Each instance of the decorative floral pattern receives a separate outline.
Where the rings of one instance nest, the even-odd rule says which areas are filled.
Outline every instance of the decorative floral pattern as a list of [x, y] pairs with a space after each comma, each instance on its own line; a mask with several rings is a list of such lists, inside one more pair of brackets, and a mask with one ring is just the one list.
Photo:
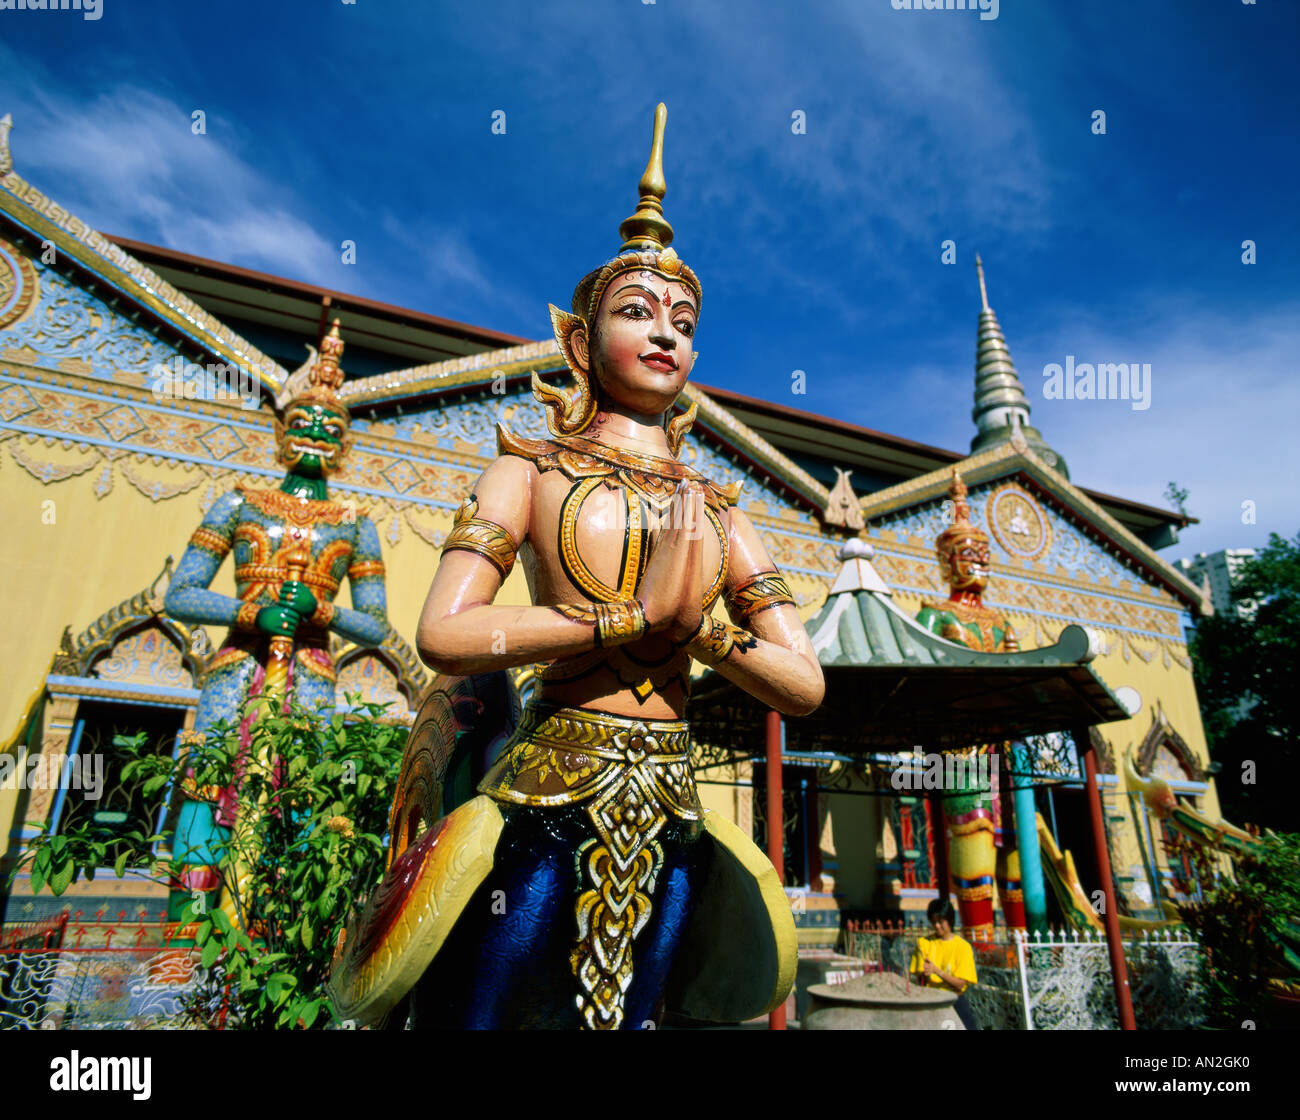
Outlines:
[[33, 351], [39, 364], [58, 369], [65, 359], [74, 358], [84, 363], [93, 376], [113, 380], [123, 373], [143, 374], [155, 364], [169, 361], [176, 352], [148, 332], [112, 310], [105, 303], [38, 262], [34, 262], [42, 298], [34, 313], [0, 330], [0, 351]]

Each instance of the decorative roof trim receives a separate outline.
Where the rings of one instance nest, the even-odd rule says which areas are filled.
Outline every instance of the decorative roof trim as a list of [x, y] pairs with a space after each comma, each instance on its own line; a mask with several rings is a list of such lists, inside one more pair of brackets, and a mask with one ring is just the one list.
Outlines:
[[439, 394], [489, 384], [499, 372], [512, 379], [564, 368], [564, 362], [552, 339], [505, 348], [485, 351], [460, 357], [346, 381], [339, 393], [352, 412], [430, 394]]
[[[1200, 616], [1211, 612], [1212, 604], [1207, 594], [1164, 560], [1070, 481], [1035, 456], [1031, 448], [1020, 452], [1008, 442], [969, 457], [954, 465], [968, 485], [974, 486], [1007, 476], [1014, 471], [1021, 472], [1075, 516], [1101, 533], [1172, 592], [1192, 606]], [[861, 500], [862, 515], [869, 520], [876, 520], [891, 513], [946, 496], [953, 466], [946, 466], [892, 487], [866, 495]]]
[[251, 371], [273, 397], [289, 374], [284, 369], [151, 270], [12, 172], [0, 180], [0, 214], [39, 240], [52, 242], [59, 251], [111, 288], [136, 302], [158, 320], [219, 360]]

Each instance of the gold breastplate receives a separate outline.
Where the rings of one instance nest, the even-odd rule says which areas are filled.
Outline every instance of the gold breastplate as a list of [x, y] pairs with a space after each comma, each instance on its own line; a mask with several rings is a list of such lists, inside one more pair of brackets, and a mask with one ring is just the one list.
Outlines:
[[[560, 508], [559, 545], [561, 565], [571, 582], [598, 603], [635, 595], [646, 566], [653, 518], [666, 515], [680, 481], [698, 481], [704, 489], [706, 518], [718, 540], [719, 559], [701, 603], [707, 615], [723, 589], [729, 560], [728, 533], [719, 515], [739, 499], [741, 480], [724, 487], [710, 481], [682, 462], [610, 447], [580, 436], [535, 440], [513, 435], [504, 425], [498, 425], [498, 452], [530, 459], [541, 473], [558, 469], [573, 482]], [[555, 682], [575, 680], [604, 667], [609, 670], [642, 701], [676, 680], [687, 693], [690, 683], [677, 649], [672, 649], [661, 659], [651, 661], [621, 645], [561, 659], [538, 672], [541, 680]], [[584, 503], [604, 484], [619, 494], [625, 512], [624, 545], [613, 585], [596, 576], [583, 556], [577, 534]]]
[[[568, 579], [596, 602], [610, 602], [635, 595], [648, 560], [650, 529], [656, 518], [664, 515], [671, 500], [656, 499], [627, 483], [616, 486], [625, 509], [624, 538], [616, 584], [612, 586], [595, 575], [583, 558], [577, 537], [584, 504], [594, 491], [611, 480], [606, 477], [594, 476], [577, 481], [570, 489], [561, 507], [559, 537], [561, 562]], [[729, 554], [728, 535], [717, 513], [706, 504], [705, 515], [718, 541], [719, 559], [703, 598], [702, 608], [707, 614], [724, 586]]]

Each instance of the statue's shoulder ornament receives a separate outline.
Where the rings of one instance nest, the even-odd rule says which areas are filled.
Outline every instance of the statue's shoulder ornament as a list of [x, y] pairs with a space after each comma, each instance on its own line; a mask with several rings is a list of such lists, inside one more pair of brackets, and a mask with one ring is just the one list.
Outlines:
[[590, 478], [608, 478], [612, 485], [622, 484], [636, 491], [656, 506], [667, 505], [681, 480], [698, 481], [704, 488], [706, 506], [720, 513], [738, 502], [744, 480], [737, 480], [724, 486], [707, 479], [691, 467], [677, 460], [612, 448], [581, 436], [563, 436], [547, 439], [534, 439], [513, 434], [504, 424], [498, 424], [498, 454], [519, 456], [533, 462], [539, 473], [557, 469], [574, 482]]

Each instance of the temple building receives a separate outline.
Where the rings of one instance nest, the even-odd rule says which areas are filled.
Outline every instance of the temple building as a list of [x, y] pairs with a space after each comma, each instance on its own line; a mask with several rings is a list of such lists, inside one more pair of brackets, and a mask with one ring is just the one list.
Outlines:
[[[274, 486], [280, 475], [270, 402], [337, 317], [344, 342], [342, 398], [353, 416], [354, 447], [331, 491], [365, 509], [380, 532], [390, 630], [378, 647], [332, 639], [338, 691], [390, 702], [393, 719], [407, 718], [431, 675], [413, 653], [415, 625], [455, 511], [495, 454], [498, 422], [527, 437], [545, 435], [544, 415], [529, 386], [534, 373], [555, 384], [567, 374], [554, 339], [531, 341], [95, 232], [10, 168], [7, 150], [0, 158], [0, 483], [10, 527], [0, 545], [8, 590], [0, 745], [21, 773], [27, 760], [106, 756], [105, 788], [96, 803], [81, 789], [29, 788], [11, 775], [0, 787], [0, 883], [10, 874], [31, 835], [85, 812], [120, 812], [163, 830], [175, 806], [134, 801], [113, 776], [113, 734], [144, 730], [158, 751], [174, 752], [195, 718], [201, 678], [219, 635], [168, 616], [163, 603], [177, 563], [202, 515], [236, 485]], [[1179, 799], [1217, 819], [1219, 808], [1184, 634], [1210, 606], [1208, 590], [1162, 557], [1189, 517], [1084, 488], [1088, 462], [1067, 463], [1038, 429], [979, 270], [972, 443], [965, 454], [696, 383], [683, 396], [699, 408], [681, 456], [710, 479], [745, 482], [740, 502], [786, 577], [805, 621], [817, 616], [845, 568], [872, 573], [897, 609], [914, 618], [924, 601], [946, 596], [934, 544], [949, 522], [954, 467], [967, 487], [971, 523], [988, 533], [993, 569], [986, 600], [1011, 620], [1023, 651], [1054, 645], [1071, 624], [1093, 632], [1092, 668], [1130, 715], [1096, 729], [1106, 827], [1120, 905], [1131, 916], [1160, 917], [1162, 901], [1195, 896], [1200, 884], [1124, 772], [1163, 776]], [[830, 925], [802, 924], [806, 944], [832, 943], [840, 915], [920, 914], [935, 893], [936, 831], [928, 803], [889, 781], [899, 759], [791, 750], [782, 762], [787, 823], [786, 884], [801, 913], [826, 915]], [[0, 898], [4, 925], [41, 921], [69, 906], [86, 920], [154, 920], [165, 905], [165, 887], [107, 871], [58, 898], [33, 892], [23, 872]], [[1079, 764], [1064, 740], [1042, 744], [1037, 806], [1058, 852], [1071, 852], [1083, 892], [1096, 889]], [[762, 743], [739, 743], [699, 771], [704, 802], [760, 836], [765, 768]], [[515, 568], [497, 602], [527, 602], [524, 574]], [[235, 579], [227, 563], [212, 586], [232, 596]]]

